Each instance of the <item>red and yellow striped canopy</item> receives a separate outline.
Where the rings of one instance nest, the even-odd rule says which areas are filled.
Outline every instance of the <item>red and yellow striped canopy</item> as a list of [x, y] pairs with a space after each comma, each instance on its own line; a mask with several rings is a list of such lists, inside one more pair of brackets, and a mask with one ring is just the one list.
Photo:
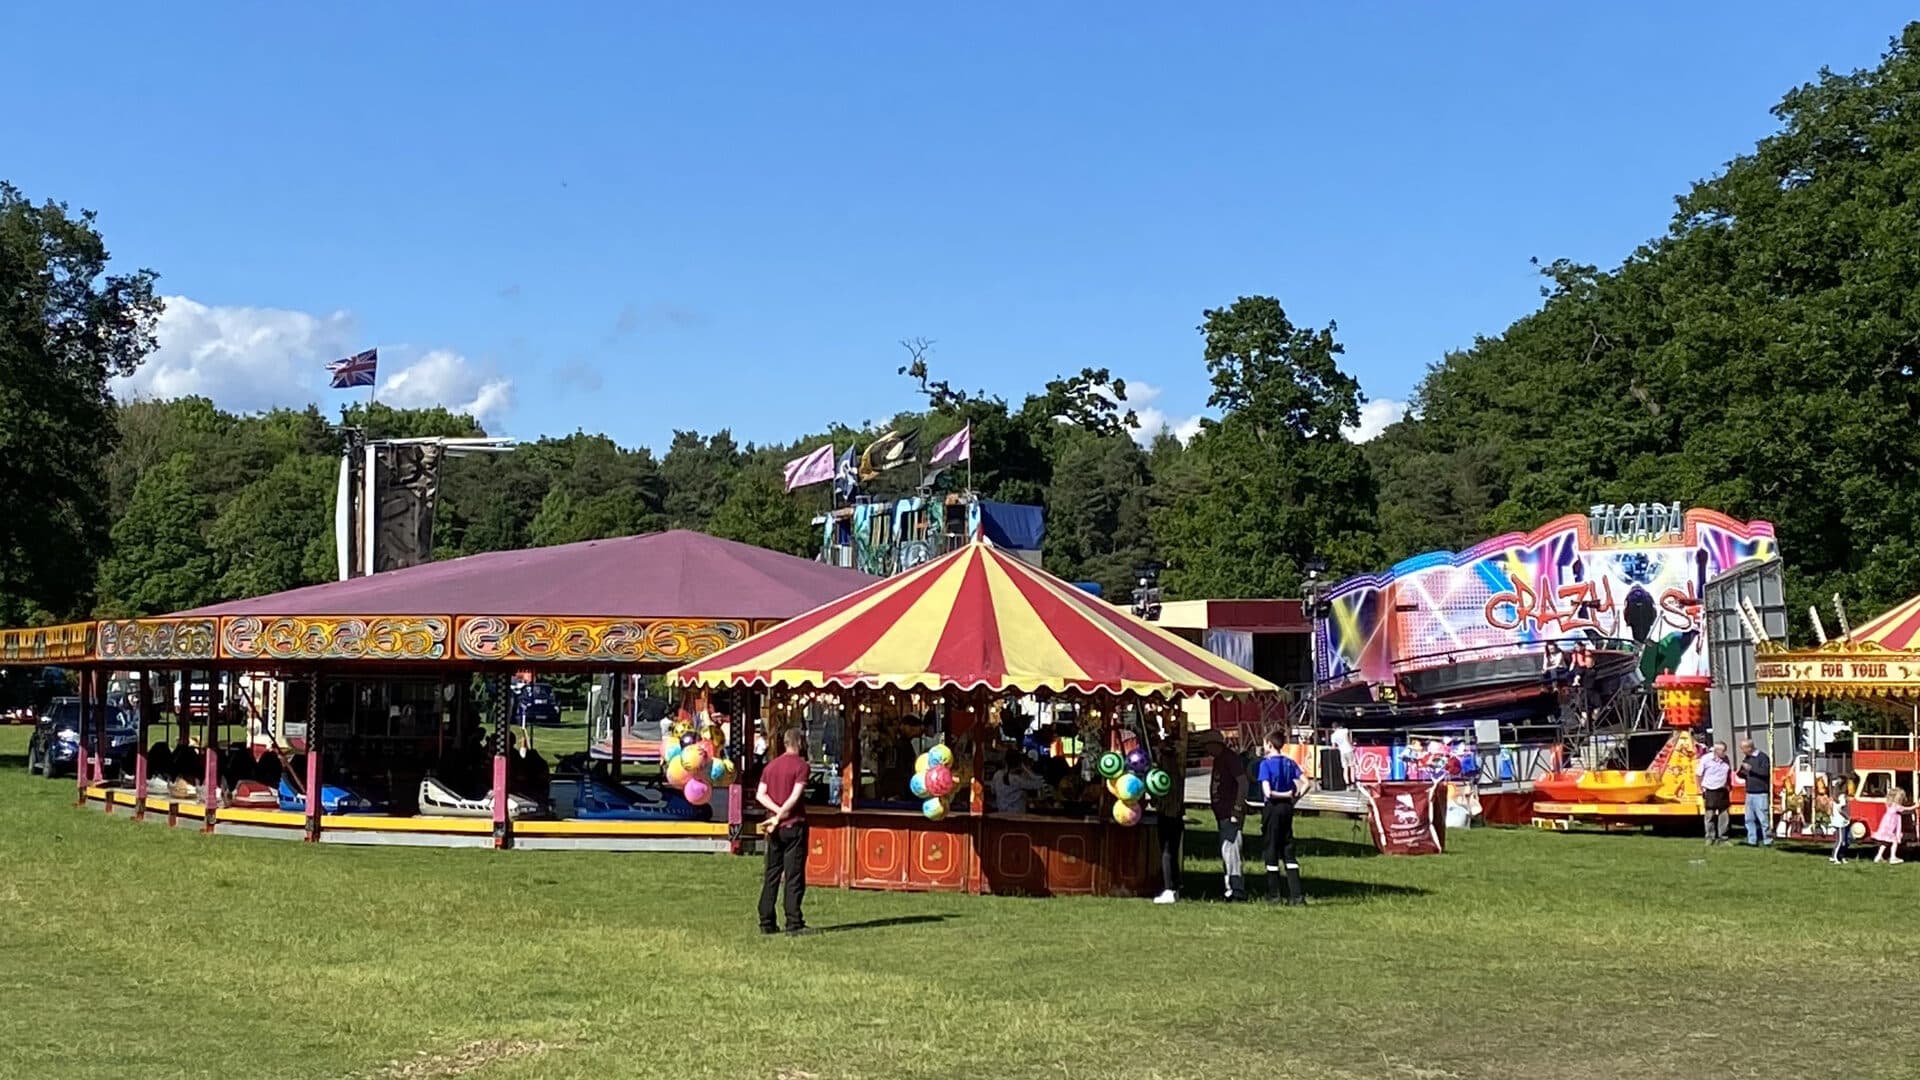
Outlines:
[[1846, 640], [1852, 647], [1879, 649], [1891, 652], [1920, 652], [1920, 596], [1915, 596], [1855, 629]]
[[885, 580], [676, 670], [672, 677], [682, 686], [751, 686], [979, 690], [1029, 692], [1043, 691], [1214, 697], [1277, 692], [1276, 686], [1162, 629], [1127, 614], [981, 539], [947, 555]]

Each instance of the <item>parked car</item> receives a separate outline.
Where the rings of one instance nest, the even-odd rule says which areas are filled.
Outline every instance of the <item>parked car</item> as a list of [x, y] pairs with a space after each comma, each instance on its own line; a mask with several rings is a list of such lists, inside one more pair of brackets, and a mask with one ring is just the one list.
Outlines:
[[552, 687], [543, 683], [529, 683], [519, 687], [516, 692], [516, 707], [518, 711], [517, 721], [523, 725], [557, 726], [561, 721], [561, 715]]
[[[83, 733], [91, 749], [95, 732], [92, 717], [82, 731], [80, 699], [72, 697], [54, 698], [28, 738], [27, 771], [49, 777], [76, 770]], [[109, 776], [131, 774], [137, 749], [138, 729], [133, 714], [123, 709], [108, 707], [106, 732], [106, 771]]]

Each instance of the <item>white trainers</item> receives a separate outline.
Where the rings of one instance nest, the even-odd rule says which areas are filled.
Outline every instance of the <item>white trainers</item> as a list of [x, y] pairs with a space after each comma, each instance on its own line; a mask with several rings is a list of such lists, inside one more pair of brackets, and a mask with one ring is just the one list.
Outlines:
[[1171, 890], [1165, 890], [1154, 898], [1153, 903], [1158, 904], [1171, 904], [1176, 902], [1177, 898], [1176, 894]]

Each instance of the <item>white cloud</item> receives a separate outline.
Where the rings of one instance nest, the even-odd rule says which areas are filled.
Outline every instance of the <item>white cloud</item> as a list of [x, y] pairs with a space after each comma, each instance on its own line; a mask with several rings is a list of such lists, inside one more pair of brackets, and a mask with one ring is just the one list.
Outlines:
[[1174, 416], [1153, 405], [1164, 393], [1163, 388], [1145, 382], [1129, 381], [1127, 385], [1128, 398], [1124, 405], [1136, 413], [1138, 425], [1132, 432], [1134, 439], [1142, 445], [1149, 445], [1163, 430], [1169, 431], [1182, 443], [1189, 442], [1200, 429], [1201, 417], [1197, 415]]
[[184, 296], [165, 297], [165, 308], [156, 325], [157, 348], [133, 375], [115, 381], [115, 393], [122, 397], [173, 398], [192, 395], [207, 396], [223, 407], [241, 412], [301, 404], [314, 400], [321, 383], [322, 364], [351, 352], [356, 322], [345, 310], [322, 316], [287, 309], [207, 306]]
[[446, 407], [451, 411], [469, 414], [484, 425], [499, 418], [512, 404], [512, 384], [510, 379], [485, 373], [477, 369], [463, 356], [449, 350], [433, 350], [383, 381], [378, 390], [378, 398], [386, 404], [403, 408]]
[[1380, 435], [1387, 427], [1403, 418], [1408, 410], [1407, 402], [1386, 398], [1374, 398], [1361, 406], [1359, 422], [1356, 426], [1344, 428], [1342, 433], [1348, 440], [1358, 443], [1364, 443]]
[[[342, 392], [329, 391], [324, 364], [367, 347], [360, 337], [355, 316], [344, 310], [321, 316], [299, 310], [207, 305], [184, 296], [170, 296], [156, 326], [156, 349], [133, 375], [113, 382], [118, 397], [174, 398], [192, 395], [206, 396], [224, 409], [240, 412], [335, 401]], [[512, 384], [509, 378], [478, 371], [463, 355], [447, 350], [430, 350], [413, 363], [395, 369], [396, 360], [411, 350], [396, 348], [381, 355], [382, 369], [388, 373], [378, 390], [379, 399], [397, 407], [443, 406], [472, 415], [484, 424], [498, 420], [512, 405]]]

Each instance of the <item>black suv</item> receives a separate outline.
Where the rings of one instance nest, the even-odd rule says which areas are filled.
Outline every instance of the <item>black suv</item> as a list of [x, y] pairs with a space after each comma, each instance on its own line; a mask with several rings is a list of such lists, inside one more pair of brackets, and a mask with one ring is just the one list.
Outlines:
[[[27, 753], [27, 771], [49, 777], [75, 771], [83, 734], [91, 751], [94, 745], [95, 731], [91, 717], [83, 733], [79, 698], [63, 697], [53, 699], [30, 735]], [[107, 744], [105, 773], [109, 776], [132, 774], [139, 732], [132, 714], [125, 709], [109, 706], [107, 710], [106, 740]]]

